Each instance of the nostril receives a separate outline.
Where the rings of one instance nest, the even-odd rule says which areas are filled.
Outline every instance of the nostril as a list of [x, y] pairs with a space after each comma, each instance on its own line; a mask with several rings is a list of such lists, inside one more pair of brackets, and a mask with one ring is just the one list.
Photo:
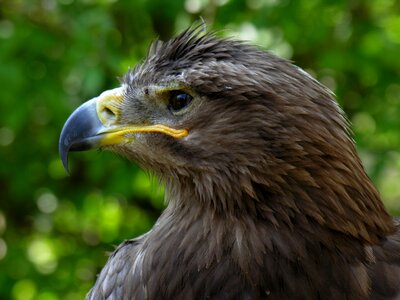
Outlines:
[[117, 115], [113, 110], [112, 108], [103, 105], [100, 109], [100, 113], [102, 121], [108, 125], [110, 125], [116, 122], [117, 120]]
[[110, 108], [106, 107], [104, 109], [104, 114], [109, 118], [114, 118], [116, 117], [114, 113]]

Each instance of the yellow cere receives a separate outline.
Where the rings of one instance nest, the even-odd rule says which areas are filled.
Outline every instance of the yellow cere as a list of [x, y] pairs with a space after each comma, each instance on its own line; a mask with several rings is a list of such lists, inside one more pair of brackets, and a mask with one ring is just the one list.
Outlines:
[[119, 87], [114, 89], [103, 92], [98, 98], [96, 102], [97, 104], [97, 114], [100, 120], [105, 126], [109, 126], [115, 123], [119, 119], [121, 102], [123, 101], [123, 88]]

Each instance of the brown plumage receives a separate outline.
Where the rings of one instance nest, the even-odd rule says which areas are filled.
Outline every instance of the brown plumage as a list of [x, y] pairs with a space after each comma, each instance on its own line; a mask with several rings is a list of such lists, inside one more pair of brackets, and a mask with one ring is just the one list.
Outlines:
[[60, 152], [65, 164], [69, 151], [100, 147], [122, 154], [158, 176], [165, 182], [167, 207], [151, 231], [140, 237], [126, 241], [113, 252], [89, 294], [87, 299], [400, 299], [400, 239], [399, 226], [386, 211], [376, 190], [364, 170], [349, 132], [347, 122], [330, 91], [290, 62], [240, 42], [218, 38], [211, 34], [202, 34], [200, 28], [191, 28], [166, 43], [153, 43], [145, 61], [124, 76], [121, 88], [110, 91], [86, 103], [71, 116], [64, 127], [60, 141]]

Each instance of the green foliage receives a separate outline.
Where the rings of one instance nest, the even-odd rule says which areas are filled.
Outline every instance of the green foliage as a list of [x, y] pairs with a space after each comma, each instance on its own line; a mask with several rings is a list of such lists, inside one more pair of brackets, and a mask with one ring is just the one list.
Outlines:
[[66, 177], [57, 153], [58, 137], [63, 124], [72, 110], [85, 100], [118, 85], [117, 77], [144, 57], [148, 44], [157, 37], [167, 39], [203, 16], [214, 30], [227, 29], [219, 33], [248, 40], [292, 60], [332, 89], [352, 122], [356, 141], [368, 172], [380, 190], [387, 205], [393, 214], [400, 213], [400, 58], [400, 5], [394, 0], [365, 1], [223, 0], [181, 0], [177, 1], [149, 0], [122, 1], [112, 0], [0, 0], [0, 239], [0, 298], [22, 300], [37, 299], [46, 300], [83, 298], [107, 258], [104, 254], [124, 239], [136, 236], [150, 229], [163, 207], [163, 192], [156, 182], [130, 163], [110, 153], [98, 152], [70, 156], [72, 176]]

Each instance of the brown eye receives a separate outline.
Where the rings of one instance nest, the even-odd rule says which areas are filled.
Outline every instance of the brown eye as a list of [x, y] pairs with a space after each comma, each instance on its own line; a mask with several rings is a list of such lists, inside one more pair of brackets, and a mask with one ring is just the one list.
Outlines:
[[182, 91], [176, 91], [172, 92], [169, 99], [168, 108], [173, 111], [176, 112], [184, 108], [185, 107], [192, 101], [193, 97], [190, 95]]

